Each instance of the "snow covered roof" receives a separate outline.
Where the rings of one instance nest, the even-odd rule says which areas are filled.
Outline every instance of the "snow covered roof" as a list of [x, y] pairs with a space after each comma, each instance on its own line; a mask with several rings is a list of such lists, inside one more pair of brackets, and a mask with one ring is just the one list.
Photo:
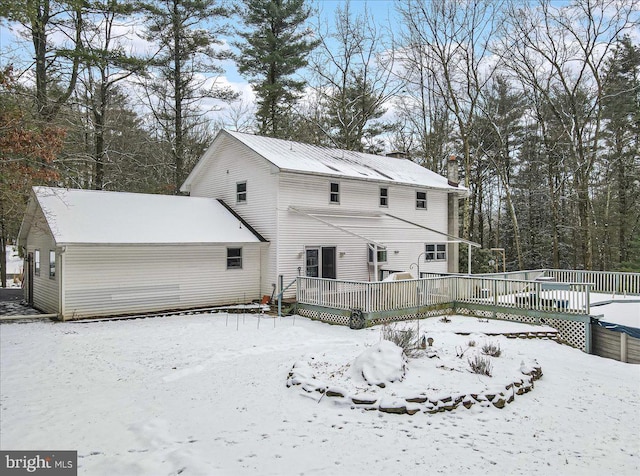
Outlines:
[[203, 163], [212, 155], [217, 141], [222, 137], [229, 136], [241, 142], [282, 171], [331, 176], [402, 184], [435, 189], [441, 189], [466, 193], [466, 189], [462, 186], [456, 187], [449, 185], [446, 178], [409, 160], [332, 148], [226, 130], [221, 130], [211, 146], [186, 180], [181, 189], [186, 192], [204, 167]]
[[[57, 244], [82, 243], [119, 244], [219, 243], [248, 243], [266, 241], [216, 199], [177, 196], [40, 187], [34, 187], [33, 192]], [[24, 222], [21, 236], [27, 231]]]

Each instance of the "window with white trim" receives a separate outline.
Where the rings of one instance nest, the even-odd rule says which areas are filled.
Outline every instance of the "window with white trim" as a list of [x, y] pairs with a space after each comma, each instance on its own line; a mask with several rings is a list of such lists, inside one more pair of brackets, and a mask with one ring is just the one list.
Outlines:
[[236, 203], [246, 203], [247, 199], [247, 183], [248, 182], [244, 181], [242, 182], [238, 182], [236, 185]]
[[425, 246], [425, 260], [430, 261], [443, 261], [447, 259], [446, 250], [446, 243], [427, 243]]
[[[377, 263], [387, 263], [387, 252], [386, 248], [379, 248], [378, 246], [377, 251]], [[375, 245], [368, 245], [368, 263], [374, 263], [374, 250], [376, 247]]]
[[335, 182], [331, 182], [330, 185], [330, 203], [335, 204], [339, 204], [340, 202], [340, 187], [339, 183]]
[[41, 250], [38, 249], [34, 250], [34, 272], [36, 276], [40, 276], [40, 251]]
[[379, 193], [379, 206], [382, 207], [388, 207], [389, 199], [388, 192], [388, 188], [385, 187], [381, 187]]
[[416, 208], [419, 209], [427, 209], [427, 195], [426, 191], [417, 191], [416, 194]]
[[242, 248], [227, 248], [227, 269], [242, 269]]
[[51, 278], [55, 278], [56, 272], [56, 255], [55, 250], [50, 250], [49, 255], [49, 277]]

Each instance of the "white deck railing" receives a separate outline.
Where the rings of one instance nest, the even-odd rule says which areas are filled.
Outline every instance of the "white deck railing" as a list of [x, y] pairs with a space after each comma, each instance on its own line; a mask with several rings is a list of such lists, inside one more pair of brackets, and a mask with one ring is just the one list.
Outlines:
[[487, 304], [504, 307], [542, 311], [554, 311], [575, 314], [590, 314], [589, 298], [591, 285], [587, 283], [567, 283], [532, 281], [478, 277], [458, 276], [456, 280], [456, 292], [452, 299], [458, 302], [481, 304]]
[[297, 301], [301, 303], [345, 310], [359, 309], [365, 312], [372, 312], [385, 311], [451, 302], [451, 286], [455, 279], [450, 277], [381, 282], [370, 282], [344, 281], [306, 277], [298, 277], [297, 290]]
[[640, 273], [620, 272], [591, 271], [579, 270], [554, 270], [548, 269], [544, 271], [544, 275], [552, 278], [556, 281], [561, 282], [588, 283], [592, 284], [592, 292], [619, 294], [623, 294], [640, 295]]
[[298, 277], [297, 288], [297, 299], [299, 303], [344, 310], [359, 309], [365, 312], [379, 312], [458, 302], [481, 304], [521, 309], [562, 312], [573, 314], [589, 314], [589, 303], [590, 283], [563, 283], [530, 281], [481, 277], [455, 276], [383, 282], [369, 282], [347, 281], [305, 277]]

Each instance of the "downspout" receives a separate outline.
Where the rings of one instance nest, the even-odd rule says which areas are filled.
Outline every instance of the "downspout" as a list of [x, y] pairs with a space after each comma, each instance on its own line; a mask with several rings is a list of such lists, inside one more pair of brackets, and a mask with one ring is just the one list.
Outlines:
[[66, 268], [66, 262], [65, 258], [66, 252], [66, 246], [61, 246], [63, 247], [59, 247], [60, 265], [59, 270], [57, 270], [58, 277], [59, 295], [59, 317], [62, 321], [66, 320], [65, 318], [66, 304], [64, 284], [64, 275]]

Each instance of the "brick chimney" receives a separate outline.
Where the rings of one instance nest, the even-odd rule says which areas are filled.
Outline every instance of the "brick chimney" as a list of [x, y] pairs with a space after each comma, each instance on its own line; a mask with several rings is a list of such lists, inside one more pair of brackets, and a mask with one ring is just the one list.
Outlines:
[[454, 187], [458, 187], [459, 183], [459, 179], [458, 164], [457, 157], [454, 155], [450, 155], [447, 164], [447, 172], [448, 184]]

